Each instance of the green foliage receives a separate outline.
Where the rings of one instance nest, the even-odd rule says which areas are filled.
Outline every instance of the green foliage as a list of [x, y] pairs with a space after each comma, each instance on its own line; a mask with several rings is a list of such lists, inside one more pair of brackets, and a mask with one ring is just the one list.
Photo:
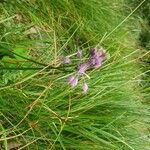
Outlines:
[[[139, 29], [135, 30], [133, 25], [137, 22], [132, 15], [133, 11], [129, 12], [130, 19], [124, 12], [125, 7], [123, 1], [110, 0], [106, 1], [91, 0], [87, 1], [81, 0], [43, 0], [21, 1], [17, 0], [15, 1], [0, 3], [0, 9], [2, 16], [0, 22], [1, 32], [1, 42], [11, 46], [7, 51], [11, 51], [15, 58], [5, 57], [0, 61], [0, 79], [0, 136], [1, 134], [0, 143], [3, 149], [7, 149], [8, 145], [12, 142], [20, 145], [20, 149], [37, 149], [41, 150], [45, 149], [58, 150], [116, 150], [140, 150], [149, 148], [148, 135], [149, 112], [147, 106], [143, 105], [144, 98], [142, 94], [140, 86], [143, 73], [138, 61], [139, 56], [142, 57], [140, 50], [136, 48], [135, 41]], [[64, 55], [69, 55], [76, 52], [79, 47], [87, 56], [91, 47], [103, 46], [110, 56], [99, 70], [92, 70], [87, 73], [92, 78], [88, 80], [90, 89], [88, 94], [83, 94], [80, 86], [82, 81], [79, 81], [79, 87], [72, 89], [67, 84], [67, 78], [75, 69], [74, 65], [65, 68], [60, 66], [60, 58]]]

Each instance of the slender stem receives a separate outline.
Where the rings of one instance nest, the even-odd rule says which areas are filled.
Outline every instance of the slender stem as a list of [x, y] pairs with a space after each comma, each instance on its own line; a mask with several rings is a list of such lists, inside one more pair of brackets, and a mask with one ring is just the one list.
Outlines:
[[[29, 61], [34, 63], [37, 64], [41, 65], [48, 68], [46, 69], [54, 69], [59, 70], [65, 72], [70, 72], [72, 71], [66, 70], [64, 69], [63, 66], [56, 67], [50, 66], [50, 65], [39, 62], [36, 61], [29, 58], [27, 58], [23, 56], [11, 51], [8, 49], [7, 49], [9, 52], [17, 56]], [[31, 67], [27, 68], [8, 68], [2, 67], [4, 68], [0, 68], [2, 70], [3, 69], [4, 70], [8, 69], [9, 70], [39, 70], [44, 68], [39, 67], [41, 68], [29, 68]], [[64, 66], [66, 67], [71, 67], [69, 66]], [[47, 67], [48, 65], [50, 67]]]
[[31, 59], [25, 57], [11, 51], [11, 53], [13, 53], [15, 55], [20, 57], [24, 59], [32, 62], [43, 66], [47, 66], [47, 64], [44, 64]]
[[[17, 67], [19, 68], [15, 67], [0, 67], [0, 70], [40, 70], [44, 68], [40, 67], [38, 68], [26, 67]], [[70, 70], [66, 70], [62, 68], [63, 69], [57, 68], [51, 68], [51, 66], [45, 69], [53, 69], [58, 70], [64, 72], [73, 72]]]
[[[65, 69], [62, 69], [62, 66], [56, 67], [50, 66], [48, 64], [41, 63], [36, 61], [29, 58], [27, 58], [21, 55], [15, 53], [11, 51], [9, 51], [15, 55], [20, 57], [24, 59], [32, 62], [40, 65], [45, 66], [43, 67], [49, 66], [48, 68], [53, 69], [57, 69], [62, 71], [63, 70]], [[66, 66], [64, 67], [69, 67], [74, 65], [69, 65], [71, 66]]]
[[39, 70], [44, 68], [25, 68], [19, 67], [21, 68], [11, 67], [0, 67], [0, 70]]

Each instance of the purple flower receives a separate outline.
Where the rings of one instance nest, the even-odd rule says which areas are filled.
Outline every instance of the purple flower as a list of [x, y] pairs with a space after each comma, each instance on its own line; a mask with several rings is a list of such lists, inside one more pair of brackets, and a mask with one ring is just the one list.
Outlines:
[[[84, 75], [85, 75], [89, 78], [90, 78], [86, 73], [86, 71], [90, 69], [97, 68], [101, 67], [102, 63], [106, 58], [106, 54], [102, 48], [98, 49], [99, 48], [94, 48], [92, 49], [91, 49], [89, 58], [86, 61], [86, 62], [81, 63], [78, 67], [77, 71], [75, 75], [70, 76], [68, 82], [71, 87], [73, 87], [77, 86], [78, 82], [78, 76], [79, 78], [82, 77]], [[67, 64], [71, 62], [70, 57], [75, 55], [80, 58], [82, 57], [82, 51], [80, 50], [78, 50], [77, 53], [74, 54], [64, 58], [64, 63], [66, 64], [67, 62]], [[86, 93], [87, 93], [89, 88], [88, 87], [87, 83], [84, 82], [82, 86], [83, 92]]]
[[93, 67], [97, 68], [101, 67], [102, 63], [102, 60], [104, 60], [100, 57], [96, 56], [92, 56], [89, 61], [91, 65], [91, 67]]
[[74, 76], [70, 76], [72, 77], [69, 77], [68, 83], [73, 87], [75, 87], [78, 83], [78, 78]]
[[80, 50], [78, 50], [77, 55], [78, 58], [81, 58], [82, 56], [82, 51]]
[[81, 64], [78, 68], [78, 73], [80, 74], [84, 74], [86, 70], [88, 70], [90, 66], [89, 62]]
[[87, 93], [88, 89], [88, 87], [87, 83], [84, 83], [82, 87], [84, 93]]
[[91, 68], [92, 67], [98, 68], [101, 67], [102, 63], [102, 62], [105, 58], [105, 52], [104, 54], [103, 49], [99, 49], [93, 48], [95, 49], [91, 49], [91, 54], [90, 52], [91, 58], [90, 56], [89, 63], [91, 64]]
[[70, 58], [66, 56], [66, 57], [63, 58], [63, 63], [66, 64], [70, 64], [71, 62]]

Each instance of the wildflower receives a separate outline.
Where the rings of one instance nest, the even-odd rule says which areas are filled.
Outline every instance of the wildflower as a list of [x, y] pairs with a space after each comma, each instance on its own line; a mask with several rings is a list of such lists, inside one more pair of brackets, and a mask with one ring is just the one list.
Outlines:
[[63, 63], [66, 64], [70, 64], [71, 63], [71, 59], [70, 58], [66, 56], [66, 57], [63, 58]]
[[[78, 78], [82, 77], [84, 75], [90, 79], [90, 78], [86, 73], [87, 70], [95, 68], [100, 68], [102, 64], [102, 62], [106, 59], [106, 55], [105, 51], [101, 48], [100, 49], [96, 48], [92, 48], [94, 49], [91, 49], [89, 58], [84, 62], [79, 65], [77, 69], [77, 71], [74, 76], [69, 77], [69, 81], [68, 82], [71, 87], [73, 87], [77, 86], [78, 82]], [[75, 55], [80, 58], [82, 57], [82, 51], [80, 50], [78, 50], [77, 53], [75, 53], [65, 58], [66, 59], [65, 62], [70, 63], [70, 57], [74, 56]], [[87, 83], [84, 82], [82, 86], [83, 92], [86, 93], [87, 93], [89, 88], [88, 87]]]
[[84, 93], [87, 93], [88, 89], [88, 87], [87, 83], [84, 83], [82, 87]]
[[100, 66], [101, 68], [102, 62], [105, 58], [105, 54], [102, 48], [101, 49], [97, 49], [95, 48], [91, 50], [89, 62], [91, 65], [91, 67], [99, 68]]
[[81, 64], [78, 68], [78, 73], [80, 74], [84, 74], [86, 70], [88, 70], [90, 66], [89, 62]]
[[77, 53], [77, 57], [80, 58], [82, 57], [82, 51], [78, 49]]
[[97, 56], [92, 56], [89, 61], [91, 65], [91, 67], [93, 67], [97, 68], [101, 67], [102, 63], [102, 58]]
[[69, 77], [69, 81], [68, 81], [71, 86], [74, 87], [78, 84], [78, 78], [74, 76], [70, 76], [72, 77]]

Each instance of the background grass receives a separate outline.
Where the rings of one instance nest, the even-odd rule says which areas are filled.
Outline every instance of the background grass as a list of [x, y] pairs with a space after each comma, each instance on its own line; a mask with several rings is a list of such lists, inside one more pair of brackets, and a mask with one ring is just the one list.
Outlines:
[[[15, 0], [17, 1], [3, 2], [0, 5], [0, 25], [1, 53], [5, 51], [5, 56], [1, 59], [0, 82], [0, 119], [1, 149], [8, 150], [10, 146], [16, 145], [17, 149], [40, 150], [46, 149], [87, 150], [144, 150], [148, 150], [150, 146], [148, 137], [149, 121], [149, 110], [147, 105], [143, 104], [145, 97], [142, 86], [140, 81], [144, 82], [142, 65], [139, 62], [139, 58], [143, 58], [146, 54], [136, 46], [140, 28], [139, 19], [137, 19], [136, 14], [132, 14], [136, 7], [139, 11], [140, 2], [137, 2], [136, 6], [131, 6], [120, 0], [110, 0], [106, 1], [92, 0], [85, 1], [77, 0], [61, 0], [43, 0], [23, 1]], [[72, 66], [61, 66], [60, 57], [75, 53], [78, 48], [82, 49], [86, 59], [90, 49], [97, 46], [103, 46], [110, 56], [104, 63], [101, 69], [89, 71], [88, 75], [92, 78], [87, 81], [89, 85], [89, 91], [86, 95], [82, 93], [81, 88], [82, 78], [79, 82], [79, 86], [74, 89], [70, 88], [67, 84], [67, 78], [71, 73], [76, 71], [75, 65], [82, 62], [74, 58]], [[59, 67], [60, 69], [52, 69], [52, 67]]]
[[[143, 89], [143, 93], [145, 93], [145, 102], [146, 104], [149, 103], [149, 95], [150, 91], [149, 87], [150, 71], [149, 73], [150, 67], [149, 63], [150, 57], [149, 53], [150, 45], [150, 15], [149, 13], [150, 9], [150, 4], [147, 0], [140, 8], [136, 13], [139, 17], [139, 15], [141, 16], [139, 21], [141, 26], [141, 30], [139, 35], [138, 44], [140, 48], [143, 52], [144, 53], [148, 55], [143, 56], [145, 57], [141, 59], [140, 62], [143, 67], [143, 71], [146, 72], [144, 76], [143, 75], [144, 80], [142, 85], [144, 90]], [[134, 2], [130, 3], [133, 4], [130, 6], [134, 7]]]

